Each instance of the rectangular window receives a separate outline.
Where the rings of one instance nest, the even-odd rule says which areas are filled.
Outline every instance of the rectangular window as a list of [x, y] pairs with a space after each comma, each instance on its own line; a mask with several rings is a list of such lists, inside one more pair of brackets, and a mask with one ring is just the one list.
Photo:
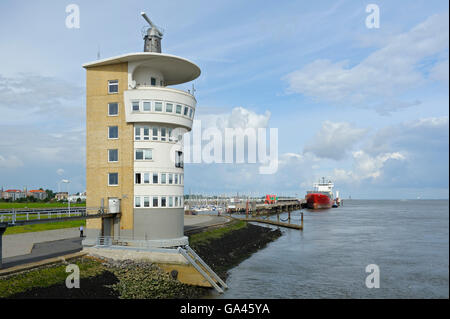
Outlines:
[[183, 158], [183, 152], [179, 151], [176, 151], [175, 158], [175, 167], [179, 168], [183, 168], [184, 167]]
[[144, 184], [149, 184], [150, 182], [150, 173], [144, 173], [143, 176], [144, 174], [144, 179], [143, 177]]
[[143, 149], [136, 149], [135, 154], [135, 160], [143, 160], [144, 158], [144, 154]]
[[135, 160], [152, 160], [152, 149], [136, 149], [135, 154]]
[[180, 105], [176, 105], [176, 114], [181, 114], [182, 108], [182, 106]]
[[109, 173], [108, 176], [108, 185], [113, 186], [118, 185], [118, 173]]
[[144, 101], [143, 104], [143, 111], [151, 111], [151, 102], [149, 101]]
[[161, 130], [161, 141], [166, 141], [166, 128], [162, 127]]
[[150, 203], [149, 198], [150, 197], [146, 196], [144, 198], [144, 204], [143, 202], [144, 206], [145, 207], [150, 207]]
[[169, 184], [173, 184], [173, 174], [168, 174], [168, 180]]
[[140, 135], [141, 131], [140, 127], [135, 127], [135, 140], [137, 141], [141, 140], [141, 136]]
[[108, 115], [111, 116], [117, 116], [118, 114], [118, 103], [108, 103]]
[[137, 208], [141, 207], [141, 198], [138, 196], [136, 196], [135, 199], [135, 207]]
[[188, 114], [188, 109], [189, 109], [186, 105], [184, 108], [184, 116], [187, 116]]
[[156, 78], [152, 77], [151, 78], [151, 86], [156, 86]]
[[135, 173], [135, 184], [141, 184], [141, 173]]
[[155, 111], [158, 112], [162, 112], [162, 102], [155, 102]]
[[149, 140], [149, 132], [150, 128], [148, 127], [144, 127], [143, 130], [143, 140]]
[[168, 137], [168, 141], [175, 141], [175, 139], [172, 135], [172, 133], [173, 129], [171, 128], [166, 129], [168, 130], [168, 134], [167, 132]]
[[173, 104], [169, 103], [166, 103], [166, 112], [171, 113], [173, 112]]
[[111, 139], [117, 139], [118, 137], [118, 126], [109, 126], [108, 129], [108, 138]]
[[153, 127], [152, 132], [152, 137], [153, 135], [152, 139], [155, 141], [159, 140], [158, 139], [158, 129], [157, 127]]
[[117, 93], [118, 93], [118, 80], [109, 80], [108, 83], [108, 93], [112, 94]]
[[169, 206], [169, 207], [173, 207], [173, 198], [171, 195], [169, 198], [168, 196]]
[[135, 112], [139, 112], [140, 108], [139, 103], [139, 101], [132, 101], [132, 111]]
[[178, 174], [174, 174], [174, 178], [175, 182], [173, 183], [178, 184]]
[[144, 152], [144, 160], [152, 160], [152, 149], [145, 149]]
[[192, 118], [193, 116], [193, 110], [194, 109], [190, 108], [189, 117]]
[[165, 173], [161, 173], [161, 184], [166, 184], [166, 174]]
[[158, 184], [158, 173], [153, 173], [153, 184]]
[[166, 207], [166, 197], [161, 197], [161, 207]]
[[178, 207], [179, 206], [178, 201], [178, 196], [176, 196], [175, 199], [175, 207]]
[[153, 197], [153, 203], [152, 207], [158, 207], [158, 197]]
[[108, 161], [111, 162], [118, 162], [118, 149], [109, 149], [108, 152]]

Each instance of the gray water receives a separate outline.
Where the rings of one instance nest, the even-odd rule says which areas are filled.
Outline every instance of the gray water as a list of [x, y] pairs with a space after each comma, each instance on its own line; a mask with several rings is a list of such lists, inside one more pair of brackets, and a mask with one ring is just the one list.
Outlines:
[[[318, 212], [314, 211], [304, 210], [304, 231], [282, 228], [282, 236], [231, 270], [227, 283], [231, 288], [218, 298], [449, 298], [449, 200], [372, 201], [346, 200], [343, 206]], [[368, 264], [375, 264], [379, 266], [380, 288], [367, 288], [365, 282], [368, 275], [365, 270]], [[292, 213], [292, 222], [299, 223], [300, 215], [299, 211]], [[286, 218], [288, 214], [281, 214], [280, 218]]]

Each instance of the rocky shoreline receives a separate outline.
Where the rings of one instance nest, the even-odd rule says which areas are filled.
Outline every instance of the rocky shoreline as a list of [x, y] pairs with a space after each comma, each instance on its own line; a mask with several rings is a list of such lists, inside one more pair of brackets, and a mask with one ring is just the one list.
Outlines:
[[[64, 281], [45, 287], [32, 287], [24, 291], [8, 295], [7, 298], [81, 298], [86, 299], [99, 298], [152, 299], [200, 298], [209, 294], [212, 289], [191, 286], [183, 284], [174, 279], [168, 274], [164, 272], [155, 264], [146, 262], [102, 260], [89, 257], [83, 257], [75, 262], [90, 271], [91, 275], [84, 277], [81, 271], [80, 289], [68, 289]], [[192, 241], [191, 246], [223, 280], [227, 278], [227, 271], [237, 265], [255, 252], [264, 247], [270, 242], [281, 236], [281, 230], [244, 223], [239, 229], [229, 225], [220, 231], [224, 232], [218, 239], [212, 230], [210, 236], [203, 234], [202, 240]], [[20, 275], [14, 279], [20, 283]]]

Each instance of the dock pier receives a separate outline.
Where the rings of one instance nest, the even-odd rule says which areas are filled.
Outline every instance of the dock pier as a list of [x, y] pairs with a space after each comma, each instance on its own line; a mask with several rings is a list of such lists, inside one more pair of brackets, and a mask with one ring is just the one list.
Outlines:
[[251, 214], [252, 217], [271, 215], [288, 211], [288, 212], [301, 209], [306, 207], [306, 201], [303, 199], [293, 199], [291, 200], [280, 200], [275, 203], [271, 204], [259, 204], [252, 202], [251, 204], [247, 203], [239, 203], [232, 207], [227, 207], [227, 213], [231, 214], [236, 213], [246, 213], [247, 215]]
[[[232, 218], [243, 221], [264, 223], [293, 229], [303, 230], [303, 213], [301, 213], [301, 225], [291, 223], [291, 211], [299, 210], [306, 206], [306, 202], [303, 200], [292, 199], [294, 200], [284, 200], [271, 204], [257, 204], [253, 201], [250, 206], [249, 202], [239, 204], [232, 208], [228, 208], [228, 212], [231, 217], [231, 213], [246, 213], [246, 218], [232, 217]], [[279, 213], [288, 212], [287, 223], [280, 220]], [[263, 216], [267, 216], [274, 215], [277, 214], [277, 221], [261, 218]]]

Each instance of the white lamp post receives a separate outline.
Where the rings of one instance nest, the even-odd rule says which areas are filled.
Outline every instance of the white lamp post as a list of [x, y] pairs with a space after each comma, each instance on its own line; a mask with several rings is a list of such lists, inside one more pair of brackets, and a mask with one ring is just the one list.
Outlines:
[[70, 195], [69, 189], [69, 185], [70, 181], [66, 179], [61, 180], [62, 183], [66, 183], [67, 184], [68, 200], [68, 212], [70, 218], [70, 200], [69, 193]]

